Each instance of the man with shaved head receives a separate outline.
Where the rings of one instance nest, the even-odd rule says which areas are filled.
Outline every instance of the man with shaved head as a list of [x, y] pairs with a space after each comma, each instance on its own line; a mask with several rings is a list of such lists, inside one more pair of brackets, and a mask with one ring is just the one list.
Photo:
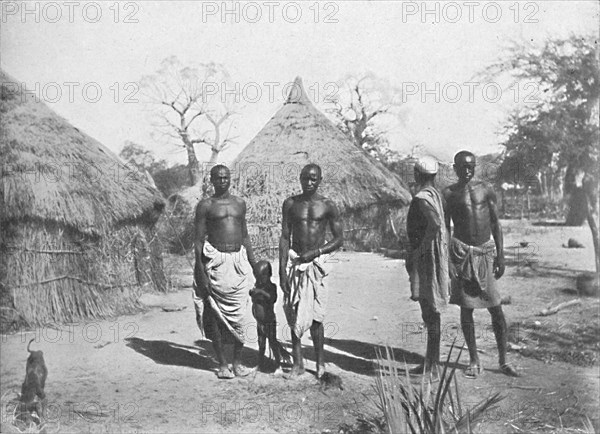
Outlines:
[[[201, 200], [197, 206], [195, 220], [195, 251], [196, 261], [194, 275], [195, 302], [198, 324], [212, 342], [219, 363], [218, 378], [227, 379], [237, 376], [244, 376], [249, 373], [241, 364], [240, 359], [244, 341], [245, 314], [249, 299], [249, 293], [253, 286], [253, 268], [256, 263], [246, 225], [246, 204], [242, 199], [229, 193], [230, 181], [230, 170], [222, 165], [217, 165], [210, 171], [210, 180], [214, 187], [214, 196]], [[227, 364], [223, 347], [224, 343], [234, 343], [232, 370]]]
[[470, 363], [464, 374], [469, 378], [476, 378], [484, 372], [477, 353], [473, 315], [473, 309], [487, 308], [491, 315], [493, 330], [497, 342], [500, 371], [509, 376], [519, 376], [518, 372], [506, 361], [507, 341], [507, 327], [501, 304], [501, 298], [496, 288], [496, 280], [502, 276], [505, 270], [503, 251], [503, 237], [498, 215], [495, 192], [489, 184], [472, 180], [475, 173], [476, 161], [474, 154], [468, 151], [461, 151], [454, 157], [454, 169], [459, 179], [458, 182], [446, 188], [443, 193], [447, 204], [446, 213], [446, 224], [449, 231], [451, 220], [454, 226], [449, 251], [450, 260], [451, 290], [450, 303], [461, 306], [461, 325], [470, 356]]
[[[316, 378], [321, 378], [325, 372], [324, 349], [324, 333], [323, 322], [326, 311], [327, 293], [322, 281], [327, 274], [326, 260], [329, 254], [340, 248], [343, 243], [343, 233], [341, 220], [335, 204], [330, 200], [320, 195], [317, 191], [322, 179], [321, 168], [315, 164], [308, 164], [302, 170], [300, 176], [302, 193], [288, 198], [283, 202], [282, 231], [279, 248], [280, 273], [280, 283], [284, 296], [284, 309], [291, 331], [293, 350], [293, 366], [290, 375], [296, 376], [304, 373], [301, 338], [309, 328], [316, 354]], [[333, 238], [326, 243], [325, 236], [328, 227]]]

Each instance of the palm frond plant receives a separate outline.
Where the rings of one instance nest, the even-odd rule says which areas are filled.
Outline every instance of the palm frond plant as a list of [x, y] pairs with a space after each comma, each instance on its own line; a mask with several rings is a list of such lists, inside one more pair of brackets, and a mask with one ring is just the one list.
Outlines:
[[[482, 420], [485, 413], [495, 407], [504, 397], [496, 393], [478, 403], [472, 408], [464, 408], [461, 404], [459, 389], [455, 374], [456, 368], [448, 369], [452, 353], [455, 348], [453, 344], [448, 355], [436, 388], [432, 391], [432, 384], [429, 380], [427, 375], [423, 375], [420, 387], [413, 386], [405, 363], [404, 374], [399, 368], [394, 357], [393, 351], [387, 345], [384, 351], [380, 348], [375, 348], [379, 367], [374, 387], [379, 399], [377, 406], [384, 416], [388, 432], [392, 434], [407, 433], [417, 434], [472, 433], [475, 426]], [[461, 348], [456, 358], [456, 362], [460, 359]]]

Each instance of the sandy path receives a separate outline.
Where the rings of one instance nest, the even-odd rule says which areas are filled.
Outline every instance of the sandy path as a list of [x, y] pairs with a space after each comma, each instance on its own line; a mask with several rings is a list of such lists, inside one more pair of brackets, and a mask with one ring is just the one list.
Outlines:
[[[26, 355], [25, 346], [31, 336], [39, 339], [33, 346], [44, 351], [49, 372], [46, 390], [50, 401], [49, 428], [59, 427], [62, 432], [318, 432], [354, 422], [358, 416], [373, 415], [372, 364], [374, 343], [394, 346], [396, 358], [412, 364], [420, 362], [425, 340], [418, 305], [408, 300], [408, 283], [403, 261], [366, 253], [341, 253], [335, 256], [338, 261], [327, 283], [330, 291], [329, 315], [326, 321], [326, 354], [330, 370], [343, 377], [345, 390], [320, 391], [311, 374], [294, 381], [263, 373], [228, 381], [217, 381], [210, 343], [201, 339], [195, 321], [190, 289], [164, 295], [145, 295], [142, 300], [151, 307], [147, 313], [61, 328], [62, 332], [49, 328], [2, 337], [0, 357], [1, 394], [18, 389], [23, 378]], [[563, 417], [578, 421], [584, 413], [598, 421], [595, 410], [598, 403], [598, 368], [583, 368], [561, 363], [546, 364], [533, 359], [512, 356], [527, 376], [521, 380], [509, 379], [494, 371], [496, 363], [495, 344], [486, 312], [478, 312], [475, 320], [482, 323], [479, 339], [483, 364], [491, 369], [482, 380], [473, 381], [459, 379], [465, 402], [472, 403], [492, 392], [500, 391], [508, 397], [496, 413], [490, 415], [480, 432], [512, 431], [506, 422], [527, 414], [567, 412]], [[591, 247], [591, 238], [585, 228], [536, 228], [511, 225], [507, 229], [506, 244], [509, 248], [524, 237], [537, 246], [538, 265], [552, 269], [589, 269], [594, 265], [588, 249], [567, 251], [557, 246], [573, 235]], [[523, 270], [512, 265], [503, 279], [502, 292], [513, 297], [513, 304], [504, 308], [509, 322], [527, 317], [561, 295], [560, 288], [570, 284], [568, 278], [552, 276], [534, 279], [523, 278]], [[444, 316], [443, 354], [457, 333], [458, 309], [452, 305]], [[253, 328], [249, 327], [245, 364], [255, 366], [257, 349]], [[310, 339], [304, 337], [309, 370], [314, 369]], [[11, 429], [6, 423], [11, 407], [2, 407], [3, 432]], [[188, 307], [179, 312], [164, 312], [159, 306]], [[281, 322], [284, 318], [279, 300], [276, 312]], [[290, 336], [284, 326], [279, 328], [280, 337]]]

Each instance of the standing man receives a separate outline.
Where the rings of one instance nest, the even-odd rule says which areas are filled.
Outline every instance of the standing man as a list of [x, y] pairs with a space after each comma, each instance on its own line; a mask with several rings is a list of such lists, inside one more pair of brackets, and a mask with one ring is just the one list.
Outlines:
[[[325, 364], [323, 355], [324, 337], [323, 321], [326, 311], [327, 294], [322, 279], [328, 274], [324, 267], [328, 254], [340, 248], [343, 243], [343, 233], [341, 220], [334, 202], [316, 193], [322, 178], [321, 168], [315, 164], [308, 164], [302, 170], [300, 176], [302, 194], [288, 198], [283, 202], [282, 233], [279, 246], [280, 276], [280, 283], [284, 296], [284, 309], [291, 331], [293, 350], [293, 367], [289, 375], [296, 376], [304, 373], [304, 366], [302, 354], [301, 338], [309, 327], [316, 354], [316, 370], [317, 378], [321, 378], [325, 371]], [[325, 243], [326, 227], [330, 228], [333, 239]]]
[[501, 298], [497, 290], [495, 281], [501, 277], [505, 270], [503, 251], [503, 238], [496, 205], [496, 195], [491, 186], [479, 181], [471, 181], [475, 172], [476, 161], [473, 153], [466, 151], [461, 151], [454, 156], [454, 169], [459, 179], [457, 183], [445, 188], [444, 195], [447, 205], [446, 224], [449, 231], [451, 219], [454, 225], [454, 230], [449, 249], [450, 263], [450, 274], [452, 279], [450, 303], [461, 306], [461, 326], [469, 351], [470, 363], [464, 374], [469, 378], [475, 378], [484, 372], [477, 353], [473, 309], [487, 308], [491, 315], [493, 329], [498, 349], [500, 370], [505, 374], [511, 376], [519, 376], [518, 372], [506, 361], [507, 339], [507, 327], [501, 305]]
[[[199, 324], [213, 344], [219, 364], [218, 378], [229, 379], [235, 376], [245, 376], [249, 372], [239, 363], [244, 341], [243, 327], [250, 290], [253, 286], [252, 278], [255, 261], [246, 224], [246, 203], [229, 192], [230, 182], [230, 170], [222, 165], [217, 165], [210, 171], [210, 180], [214, 187], [214, 195], [199, 202], [196, 209], [195, 224], [195, 250], [194, 291]], [[224, 343], [233, 343], [233, 373], [227, 364], [223, 348]]]
[[420, 303], [423, 321], [425, 322], [428, 334], [425, 360], [424, 364], [410, 372], [417, 374], [430, 374], [439, 365], [441, 324], [440, 317], [440, 308], [444, 307], [447, 302], [449, 281], [448, 274], [448, 236], [445, 223], [444, 210], [442, 197], [434, 186], [435, 177], [438, 171], [438, 164], [436, 160], [430, 157], [421, 157], [414, 166], [414, 176], [417, 187], [417, 192], [410, 205], [407, 217], [407, 231], [410, 243], [410, 247], [406, 262], [406, 268], [410, 277], [411, 291], [411, 299]]

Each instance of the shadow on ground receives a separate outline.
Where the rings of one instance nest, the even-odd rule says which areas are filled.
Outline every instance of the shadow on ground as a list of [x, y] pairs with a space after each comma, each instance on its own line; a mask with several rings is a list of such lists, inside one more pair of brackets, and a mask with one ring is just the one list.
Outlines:
[[[327, 363], [333, 363], [342, 370], [364, 375], [373, 375], [376, 361], [377, 360], [375, 348], [378, 347], [384, 352], [384, 348], [380, 346], [355, 340], [326, 338], [324, 356]], [[399, 348], [391, 348], [395, 359], [400, 362], [406, 361], [407, 364], [417, 364], [423, 362], [423, 357], [416, 353]], [[310, 345], [310, 351], [305, 351], [305, 357], [314, 361], [314, 351]], [[328, 346], [347, 353], [343, 354], [327, 350]]]
[[127, 338], [126, 345], [135, 351], [149, 358], [158, 364], [187, 367], [209, 371], [213, 371], [217, 368], [217, 364], [210, 351], [212, 351], [210, 342], [206, 341], [200, 341], [198, 347], [183, 345], [163, 340], [146, 340], [139, 338]]

